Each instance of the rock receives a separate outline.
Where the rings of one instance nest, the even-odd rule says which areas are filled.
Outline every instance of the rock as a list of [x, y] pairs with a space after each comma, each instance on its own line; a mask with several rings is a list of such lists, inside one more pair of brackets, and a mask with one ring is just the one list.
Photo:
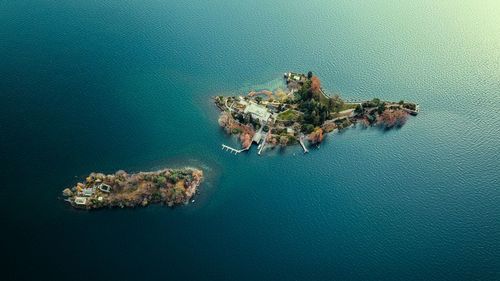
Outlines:
[[73, 192], [68, 188], [67, 188], [63, 190], [63, 196], [68, 197], [72, 196], [73, 194]]

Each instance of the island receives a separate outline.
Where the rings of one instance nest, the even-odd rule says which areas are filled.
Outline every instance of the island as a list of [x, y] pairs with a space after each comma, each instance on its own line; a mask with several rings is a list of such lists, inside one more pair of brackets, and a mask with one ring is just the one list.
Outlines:
[[308, 145], [318, 145], [323, 141], [325, 134], [343, 129], [359, 123], [365, 126], [377, 126], [385, 130], [403, 126], [407, 120], [409, 115], [417, 115], [419, 111], [419, 105], [411, 102], [399, 101], [385, 101], [375, 98], [368, 100], [344, 100], [338, 95], [328, 95], [321, 86], [320, 79], [311, 72], [306, 74], [290, 72], [284, 74], [284, 87], [272, 91], [268, 90], [250, 91], [246, 95], [224, 96], [214, 96], [214, 102], [221, 112], [218, 121], [220, 126], [229, 134], [238, 136], [241, 143], [241, 149], [222, 144], [222, 148], [236, 154], [249, 150], [252, 144], [256, 144], [259, 156], [266, 147], [274, 148], [278, 146], [285, 147], [291, 145], [300, 144], [306, 154]]
[[121, 208], [128, 207], [146, 206], [150, 204], [164, 204], [171, 207], [178, 204], [187, 204], [197, 191], [197, 189], [203, 179], [203, 171], [195, 168], [183, 168], [181, 169], [164, 169], [152, 172], [142, 172], [129, 174], [122, 170], [118, 171], [114, 174], [92, 173], [82, 182], [77, 183], [74, 187], [63, 189], [63, 195], [72, 207], [80, 209], [91, 209], [119, 207]]

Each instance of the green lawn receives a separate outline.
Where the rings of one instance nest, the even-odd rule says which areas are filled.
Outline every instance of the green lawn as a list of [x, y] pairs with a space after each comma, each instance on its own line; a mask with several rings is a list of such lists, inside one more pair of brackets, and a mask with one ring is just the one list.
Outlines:
[[355, 109], [357, 105], [358, 104], [350, 104], [344, 103], [340, 110], [341, 111], [347, 110], [350, 109]]
[[299, 115], [297, 112], [289, 109], [285, 111], [278, 114], [278, 119], [283, 120], [289, 121], [293, 121], [297, 119]]

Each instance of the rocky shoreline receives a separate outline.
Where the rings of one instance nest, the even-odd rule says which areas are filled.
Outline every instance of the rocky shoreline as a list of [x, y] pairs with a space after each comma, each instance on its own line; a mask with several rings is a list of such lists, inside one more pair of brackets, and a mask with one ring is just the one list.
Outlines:
[[203, 179], [203, 171], [195, 168], [167, 169], [151, 172], [142, 172], [129, 174], [122, 170], [118, 171], [114, 174], [92, 173], [82, 182], [78, 182], [75, 186], [63, 190], [63, 195], [66, 201], [73, 207], [79, 209], [87, 209], [112, 208], [116, 207], [123, 208], [143, 207], [152, 204], [163, 204], [171, 207], [180, 204], [187, 204], [196, 193], [199, 186]]

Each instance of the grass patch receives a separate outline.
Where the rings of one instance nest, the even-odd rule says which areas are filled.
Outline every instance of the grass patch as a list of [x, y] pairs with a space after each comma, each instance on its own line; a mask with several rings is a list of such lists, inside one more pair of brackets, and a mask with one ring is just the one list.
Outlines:
[[350, 109], [355, 109], [357, 105], [358, 104], [350, 104], [344, 103], [340, 110], [341, 111], [347, 110]]
[[278, 119], [288, 121], [293, 121], [297, 120], [297, 119], [299, 115], [300, 114], [295, 111], [289, 109], [285, 111], [278, 114]]

